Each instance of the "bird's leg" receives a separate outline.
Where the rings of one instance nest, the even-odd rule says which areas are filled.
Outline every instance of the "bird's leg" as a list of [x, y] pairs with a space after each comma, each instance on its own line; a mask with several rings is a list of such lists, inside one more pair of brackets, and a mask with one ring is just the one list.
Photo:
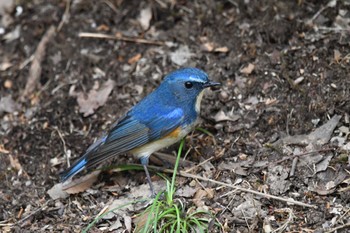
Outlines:
[[150, 176], [147, 166], [148, 165], [149, 157], [143, 157], [140, 159], [141, 163], [142, 164], [146, 174], [147, 180], [149, 184], [152, 197], [155, 197], [156, 196], [155, 193], [152, 182]]

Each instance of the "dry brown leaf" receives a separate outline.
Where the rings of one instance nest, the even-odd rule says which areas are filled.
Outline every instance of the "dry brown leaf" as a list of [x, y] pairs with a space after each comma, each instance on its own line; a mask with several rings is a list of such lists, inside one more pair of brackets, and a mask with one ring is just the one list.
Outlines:
[[99, 170], [98, 170], [84, 176], [70, 182], [71, 183], [65, 184], [63, 185], [62, 190], [69, 194], [73, 194], [82, 192], [90, 188], [97, 179], [101, 171]]
[[341, 59], [341, 52], [340, 54], [339, 50], [334, 50], [334, 61], [337, 63], [339, 63]]
[[134, 223], [136, 226], [134, 232], [137, 233], [142, 231], [142, 230], [145, 226], [147, 221], [150, 214], [154, 214], [152, 213], [150, 213], [146, 211], [144, 212], [140, 215], [136, 216], [134, 219]]
[[7, 154], [11, 151], [6, 150], [4, 146], [5, 145], [0, 144], [0, 153]]
[[208, 195], [207, 191], [206, 191], [202, 189], [198, 189], [193, 199], [193, 203], [198, 207], [203, 207], [205, 204], [203, 199]]
[[137, 54], [129, 59], [128, 58], [128, 63], [131, 64], [133, 64], [137, 62], [141, 59], [142, 55], [139, 53]]
[[85, 98], [85, 94], [81, 92], [77, 94], [77, 100], [79, 107], [79, 111], [86, 117], [94, 113], [95, 110], [100, 107], [104, 105], [107, 100], [115, 85], [115, 82], [110, 79], [103, 83], [101, 87], [98, 91], [93, 89], [89, 91], [87, 98]]
[[9, 154], [10, 162], [11, 167], [18, 171], [22, 170], [22, 168], [21, 164], [20, 164], [18, 159], [17, 158], [13, 158], [11, 154]]
[[247, 74], [247, 75], [252, 73], [255, 67], [255, 65], [251, 63], [249, 63], [248, 66], [245, 67], [240, 70], [241, 73], [246, 74]]
[[97, 31], [109, 31], [110, 29], [106, 24], [102, 24], [97, 27]]

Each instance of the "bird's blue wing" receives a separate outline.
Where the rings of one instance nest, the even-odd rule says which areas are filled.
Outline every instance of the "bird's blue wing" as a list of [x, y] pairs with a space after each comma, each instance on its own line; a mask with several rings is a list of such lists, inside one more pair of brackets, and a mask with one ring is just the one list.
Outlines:
[[61, 175], [62, 179], [65, 180], [81, 171], [83, 168], [92, 166], [100, 163], [114, 156], [131, 150], [161, 138], [167, 135], [179, 127], [180, 127], [184, 119], [183, 112], [180, 108], [173, 108], [171, 109], [162, 109], [162, 111], [155, 111], [147, 116], [137, 112], [130, 112], [117, 123], [113, 125], [107, 135], [102, 137], [89, 147], [83, 156]]

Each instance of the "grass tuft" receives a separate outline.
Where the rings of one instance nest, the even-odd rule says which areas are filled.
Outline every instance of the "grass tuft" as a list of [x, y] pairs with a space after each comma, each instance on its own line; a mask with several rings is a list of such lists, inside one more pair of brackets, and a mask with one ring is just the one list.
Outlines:
[[[193, 206], [189, 208], [179, 199], [175, 199], [174, 197], [176, 190], [175, 184], [177, 171], [185, 140], [183, 139], [180, 144], [178, 151], [173, 173], [171, 181], [164, 176], [159, 174], [157, 174], [166, 179], [166, 190], [158, 193], [154, 199], [152, 204], [145, 209], [142, 213], [138, 214], [134, 221], [136, 225], [134, 232], [139, 233], [148, 233], [152, 232], [157, 233], [178, 233], [197, 232], [201, 233], [208, 232], [208, 227], [211, 220], [216, 221], [215, 217], [208, 211], [198, 210]], [[139, 199], [141, 200], [136, 200], [117, 207], [98, 216], [81, 232], [85, 233], [88, 232], [99, 220], [112, 211], [115, 211], [124, 207], [149, 200], [150, 199]], [[122, 171], [127, 170], [144, 170], [140, 165], [125, 165], [114, 170]]]

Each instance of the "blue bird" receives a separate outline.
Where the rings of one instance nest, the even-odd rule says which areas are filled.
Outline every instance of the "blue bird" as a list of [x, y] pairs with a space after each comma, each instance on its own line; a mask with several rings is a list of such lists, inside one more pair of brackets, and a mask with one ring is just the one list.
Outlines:
[[83, 155], [74, 164], [61, 174], [61, 178], [63, 182], [75, 175], [85, 168], [89, 168], [115, 156], [128, 152], [140, 159], [141, 164], [143, 165], [152, 194], [154, 195], [154, 190], [147, 167], [149, 158], [152, 153], [176, 143], [193, 130], [199, 117], [200, 105], [205, 88], [221, 85], [220, 83], [210, 81], [207, 74], [202, 70], [195, 68], [184, 68], [175, 71], [167, 75], [164, 80], [157, 89], [143, 99], [126, 113], [120, 120], [112, 124], [108, 132], [89, 147]]

